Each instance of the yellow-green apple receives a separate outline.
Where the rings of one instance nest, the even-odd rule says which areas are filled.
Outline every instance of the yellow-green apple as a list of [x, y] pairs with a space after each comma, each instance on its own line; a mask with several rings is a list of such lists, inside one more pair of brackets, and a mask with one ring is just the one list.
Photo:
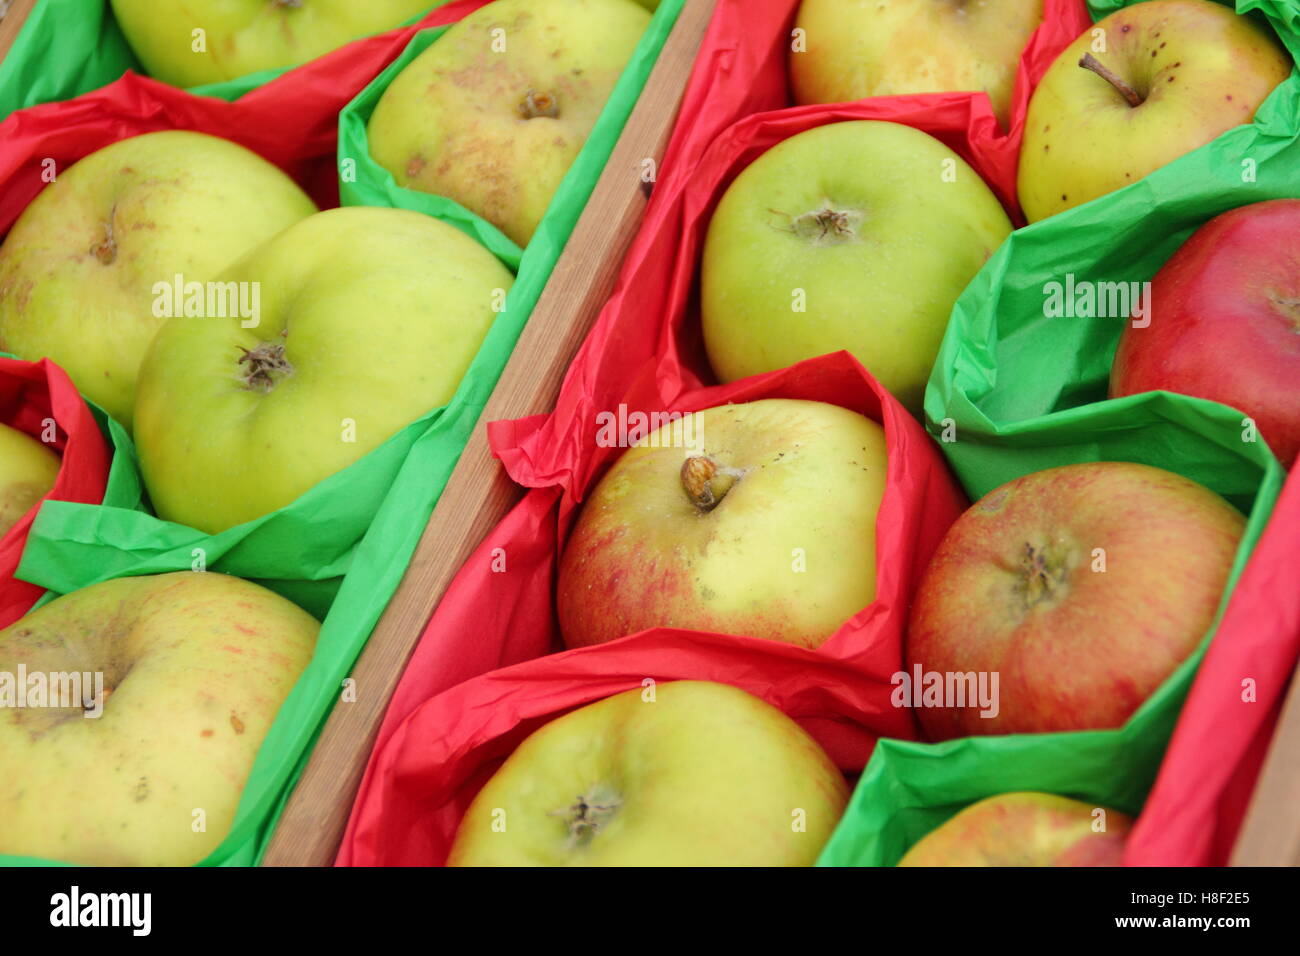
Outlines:
[[301, 64], [333, 50], [358, 37], [390, 29], [446, 0], [267, 0], [172, 0], [162, 5], [153, 0], [112, 0], [114, 15], [130, 45], [150, 75], [165, 82], [184, 87], [213, 83], [264, 70]]
[[366, 130], [372, 156], [401, 186], [448, 197], [487, 219], [521, 247], [529, 240], [567, 170], [584, 143], [650, 18], [633, 0], [495, 0], [455, 24], [396, 77], [376, 105]]
[[[1244, 517], [1219, 495], [1180, 475], [1137, 463], [1097, 462], [1058, 467], [1022, 476], [988, 493], [953, 524], [925, 572], [911, 612], [905, 649], [909, 669], [924, 676], [917, 716], [931, 740], [961, 736], [1116, 728], [1122, 724], [1200, 644], [1213, 620], [1244, 529]], [[981, 709], [968, 699], [972, 679], [998, 675], [998, 706]]]
[[702, 259], [701, 304], [704, 339], [713, 370], [723, 382], [781, 368], [814, 356], [845, 349], [857, 357], [887, 389], [916, 414], [955, 299], [1012, 229], [1007, 215], [978, 174], [941, 142], [911, 127], [879, 121], [847, 121], [806, 130], [773, 147], [746, 168], [725, 192], [709, 225]]
[[45, 444], [21, 431], [0, 423], [0, 538], [50, 491], [56, 481], [61, 462], [60, 457]]
[[906, 867], [1120, 867], [1125, 843], [1133, 820], [1124, 813], [1041, 792], [1014, 792], [988, 798], [972, 804], [918, 841], [897, 864]]
[[59, 475], [60, 457], [48, 446], [27, 434], [0, 422], [0, 537], [49, 493]]
[[280, 707], [313, 654], [319, 624], [304, 611], [265, 588], [224, 574], [184, 572], [110, 580], [60, 597], [0, 632], [0, 765], [11, 770], [0, 777], [0, 853], [38, 857], [85, 865], [188, 865], [204, 859], [227, 834], [256, 755]]
[[248, 297], [261, 304], [256, 317], [176, 317], [159, 331], [142, 365], [136, 415], [136, 437], [142, 472], [158, 516], [214, 533], [285, 506], [316, 484], [360, 458], [417, 418], [449, 401], [503, 304], [513, 276], [486, 248], [452, 226], [422, 214], [397, 209], [350, 207], [318, 213], [290, 227], [232, 265], [218, 280], [261, 292]]
[[754, 636], [815, 648], [876, 597], [875, 522], [886, 480], [887, 456], [883, 429], [863, 415], [827, 403], [772, 399], [712, 408], [663, 425], [626, 450], [586, 501], [562, 557], [557, 584], [557, 606], [562, 635], [569, 648], [602, 643], [658, 625]]
[[0, 349], [30, 360], [48, 357], [68, 371], [80, 391], [130, 428], [136, 380], [144, 352], [164, 319], [155, 287], [158, 283], [207, 282], [244, 252], [316, 210], [314, 204], [286, 174], [244, 147], [220, 138], [187, 131], [164, 131], [127, 138], [95, 152], [58, 174], [21, 215], [0, 248]]
[[1018, 175], [1018, 195], [1027, 220], [1034, 222], [1127, 186], [1238, 125], [1249, 123], [1268, 94], [1291, 73], [1292, 61], [1268, 29], [1211, 0], [1147, 0], [1112, 13], [1064, 50], [1049, 68], [1030, 100]]
[[789, 717], [757, 697], [732, 686], [708, 682], [680, 681], [618, 694], [555, 719], [525, 739], [478, 794], [460, 824], [447, 864], [455, 866], [811, 866], [837, 823], [848, 799], [845, 779], [820, 746]]
[[1215, 217], [1195, 232], [1154, 277], [1151, 290], [1153, 306], [1149, 323], [1126, 324], [1109, 378], [1111, 397], [1164, 389], [1217, 401], [1246, 413], [1284, 466], [1290, 467], [1300, 450], [1300, 266], [1300, 199], [1282, 199], [1243, 206]]
[[987, 93], [999, 122], [1006, 129], [1015, 78], [1021, 53], [1043, 18], [1043, 0], [906, 0], [884, 3], [874, 0], [802, 0], [794, 25], [803, 32], [801, 45], [794, 45], [790, 57], [790, 74], [795, 100], [801, 104], [845, 102], [869, 97], [956, 91], [982, 91]]

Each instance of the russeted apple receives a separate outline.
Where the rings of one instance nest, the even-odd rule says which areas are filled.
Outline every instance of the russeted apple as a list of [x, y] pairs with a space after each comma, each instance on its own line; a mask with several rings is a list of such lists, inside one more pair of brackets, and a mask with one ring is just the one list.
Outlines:
[[705, 344], [712, 369], [723, 382], [778, 369], [821, 354], [847, 349], [914, 414], [920, 414], [923, 393], [955, 300], [1012, 229], [1006, 213], [978, 174], [939, 140], [904, 125], [876, 121], [835, 122], [797, 134], [769, 149], [737, 177], [723, 196], [708, 227], [701, 267], [701, 310]]
[[645, 9], [632, 0], [495, 0], [451, 27], [393, 80], [373, 110], [367, 129], [371, 155], [402, 186], [450, 198], [494, 224], [519, 246], [526, 246], [564, 176], [586, 140], [650, 19]]
[[875, 522], [886, 482], [887, 456], [883, 428], [856, 412], [821, 402], [772, 399], [715, 407], [665, 424], [626, 450], [587, 499], [562, 556], [556, 587], [560, 630], [568, 647], [599, 644], [655, 626], [677, 627], [760, 637], [815, 648], [876, 597]]
[[205, 283], [246, 251], [317, 210], [314, 204], [286, 174], [248, 149], [221, 138], [188, 131], [162, 131], [121, 140], [85, 157], [58, 175], [21, 214], [0, 249], [0, 349], [30, 360], [48, 357], [65, 369], [81, 392], [130, 429], [138, 368], [153, 335], [164, 321], [154, 287], [159, 283]]
[[1153, 307], [1148, 325], [1126, 324], [1110, 374], [1110, 396], [1115, 397], [1160, 389], [1214, 400], [1240, 410], [1254, 420], [1260, 434], [1286, 468], [1292, 466], [1300, 449], [1300, 288], [1300, 199], [1282, 199], [1246, 205], [1219, 215], [1198, 229], [1155, 275], [1151, 288]]
[[849, 792], [843, 776], [817, 742], [783, 712], [741, 689], [712, 682], [678, 681], [621, 693], [556, 718], [523, 741], [477, 795], [460, 824], [448, 861], [450, 866], [799, 866], [813, 864], [843, 813]]
[[259, 748], [282, 704], [313, 655], [319, 624], [305, 611], [261, 586], [225, 574], [184, 572], [110, 580], [60, 597], [0, 632], [0, 738], [0, 853], [43, 858], [84, 865], [189, 865], [204, 859], [226, 836]]
[[[1119, 728], [1201, 643], [1214, 619], [1246, 522], [1231, 504], [1202, 485], [1168, 471], [1137, 463], [1107, 461], [1063, 466], [1024, 475], [986, 494], [953, 524], [926, 569], [912, 608], [906, 641], [907, 670], [938, 675], [915, 714], [931, 740], [962, 736]], [[999, 699], [995, 714], [982, 717], [983, 710], [958, 694], [961, 675], [998, 674]]]
[[802, 104], [846, 102], [870, 97], [956, 91], [986, 92], [1001, 126], [1007, 129], [1012, 93], [1021, 53], [1043, 18], [1043, 0], [905, 0], [888, 4], [858, 0], [803, 0], [796, 15], [795, 28], [802, 31], [802, 45], [793, 45], [789, 60], [791, 81], [796, 102]]
[[319, 213], [289, 228], [227, 269], [218, 280], [259, 289], [260, 313], [254, 317], [177, 317], [159, 331], [142, 365], [136, 415], [136, 438], [143, 477], [158, 515], [213, 534], [278, 509], [380, 445], [406, 425], [450, 400], [505, 300], [513, 276], [480, 244], [450, 225], [419, 213], [389, 208], [348, 207]]
[[62, 459], [48, 446], [23, 432], [0, 422], [0, 538], [54, 487]]
[[156, 0], [112, 0], [113, 13], [132, 49], [151, 76], [174, 85], [187, 87], [218, 82], [264, 70], [301, 64], [329, 52], [358, 37], [393, 28], [447, 0], [201, 0], [174, 0], [160, 5]]
[[917, 842], [897, 864], [904, 867], [1113, 867], [1122, 865], [1123, 849], [1132, 826], [1132, 818], [1118, 811], [1051, 794], [1036, 792], [1016, 792], [990, 797], [970, 805]]
[[1211, 0], [1148, 0], [1111, 13], [1064, 50], [1045, 74], [1030, 101], [1018, 174], [1018, 190], [1023, 212], [1032, 223], [1131, 184], [1234, 127], [1251, 122], [1258, 107], [1292, 71], [1291, 58], [1267, 28]]

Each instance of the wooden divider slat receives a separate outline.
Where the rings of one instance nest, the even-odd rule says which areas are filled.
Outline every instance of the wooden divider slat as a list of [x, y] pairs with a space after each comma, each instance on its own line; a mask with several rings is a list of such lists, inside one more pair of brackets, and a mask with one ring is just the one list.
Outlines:
[[555, 268], [417, 546], [413, 560], [353, 670], [358, 700], [335, 705], [305, 770], [280, 819], [264, 859], [264, 866], [327, 865], [333, 860], [385, 708], [424, 627], [458, 569], [519, 498], [520, 492], [489, 452], [484, 423], [550, 411], [563, 376], [610, 293], [647, 202], [641, 177], [644, 158], [662, 158], [693, 63], [714, 5], [714, 0], [687, 0], [604, 171]]
[[[0, 61], [6, 56], [16, 39], [19, 32], [35, 5], [36, 0], [12, 0], [0, 20]], [[0, 8], [4, 1], [0, 0]]]
[[1300, 667], [1297, 667], [1265, 760], [1234, 848], [1230, 863], [1234, 866], [1300, 866]]

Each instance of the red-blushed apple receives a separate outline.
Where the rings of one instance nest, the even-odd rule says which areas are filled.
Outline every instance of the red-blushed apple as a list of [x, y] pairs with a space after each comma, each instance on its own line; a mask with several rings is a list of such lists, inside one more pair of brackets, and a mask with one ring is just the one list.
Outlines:
[[1251, 122], [1258, 107], [1292, 72], [1292, 60], [1269, 28], [1212, 0], [1150, 0], [1127, 6], [1105, 17], [1066, 48], [1051, 65], [1030, 99], [1018, 172], [1018, 194], [1026, 217], [1031, 223], [1124, 187], [1234, 128]]
[[1124, 845], [1132, 826], [1131, 818], [1121, 812], [1046, 793], [1017, 791], [988, 798], [972, 804], [918, 841], [897, 864], [904, 867], [1109, 867], [1121, 865]]
[[314, 651], [319, 625], [308, 613], [264, 587], [223, 574], [185, 571], [110, 580], [59, 597], [0, 632], [0, 768], [0, 852], [87, 865], [187, 866], [205, 858], [227, 835], [262, 740]]
[[60, 457], [48, 446], [21, 431], [0, 423], [0, 538], [52, 489], [57, 477], [61, 463]]
[[495, 0], [457, 22], [397, 75], [376, 104], [366, 130], [372, 157], [402, 186], [450, 198], [493, 223], [520, 247], [527, 245], [566, 173], [586, 141], [650, 20], [647, 10], [632, 0]]
[[[1113, 728], [1121, 726], [1199, 644], [1212, 623], [1244, 529], [1244, 517], [1220, 496], [1181, 475], [1137, 463], [1099, 462], [1058, 467], [1022, 476], [988, 493], [953, 524], [925, 572], [911, 612], [905, 651], [909, 669], [942, 677], [953, 693], [924, 695], [915, 713], [933, 741], [962, 736]], [[984, 709], [956, 700], [957, 675], [998, 674], [998, 706]]]
[[656, 626], [677, 627], [762, 637], [815, 648], [875, 598], [875, 522], [886, 479], [886, 446], [882, 427], [857, 413], [821, 402], [770, 399], [719, 407], [692, 414], [652, 432], [623, 453], [586, 502], [564, 551], [558, 575], [557, 603], [561, 632], [569, 648], [598, 644]]
[[454, 866], [797, 866], [813, 864], [843, 812], [849, 794], [843, 775], [814, 739], [780, 710], [742, 689], [712, 682], [678, 681], [626, 691], [556, 718], [523, 741], [477, 795], [460, 824], [447, 864]]
[[1220, 215], [1199, 228], [1157, 273], [1152, 282], [1152, 312], [1146, 328], [1126, 323], [1111, 372], [1110, 391], [1112, 398], [1160, 389], [1214, 400], [1238, 409], [1253, 420], [1261, 435], [1286, 468], [1294, 464], [1300, 444], [1300, 199], [1281, 199], [1243, 206]]

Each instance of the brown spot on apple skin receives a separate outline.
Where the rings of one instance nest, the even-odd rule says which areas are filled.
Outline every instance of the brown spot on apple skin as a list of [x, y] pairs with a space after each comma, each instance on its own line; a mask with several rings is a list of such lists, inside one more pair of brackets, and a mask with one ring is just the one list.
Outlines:
[[411, 158], [406, 167], [406, 174], [408, 179], [417, 179], [427, 164], [427, 160], [421, 155], [417, 154]]
[[142, 802], [148, 798], [150, 791], [148, 781], [146, 777], [141, 777], [133, 789], [133, 800], [138, 803]]
[[213, 729], [209, 728], [204, 728], [200, 733], [201, 738], [208, 738], [212, 737], [214, 733]]
[[242, 735], [246, 727], [236, 714], [232, 712], [230, 716], [230, 721], [236, 735]]

